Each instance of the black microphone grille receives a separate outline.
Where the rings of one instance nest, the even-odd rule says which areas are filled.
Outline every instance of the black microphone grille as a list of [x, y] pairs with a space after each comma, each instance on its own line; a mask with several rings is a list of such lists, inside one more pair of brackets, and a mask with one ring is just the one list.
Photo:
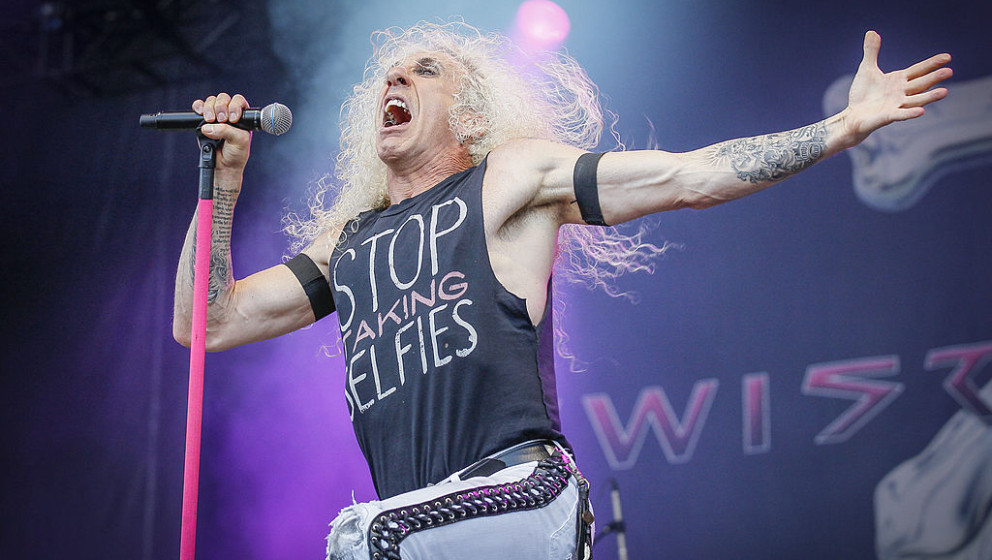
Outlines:
[[277, 135], [281, 135], [287, 132], [292, 126], [293, 116], [291, 110], [286, 106], [280, 103], [273, 103], [264, 107], [261, 112], [260, 127], [266, 133]]

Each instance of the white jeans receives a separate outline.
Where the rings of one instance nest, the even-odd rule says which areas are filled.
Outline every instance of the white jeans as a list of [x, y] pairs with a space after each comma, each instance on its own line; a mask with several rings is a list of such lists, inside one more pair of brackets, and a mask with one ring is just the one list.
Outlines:
[[[463, 520], [411, 534], [401, 541], [399, 550], [403, 560], [431, 559], [435, 560], [458, 559], [489, 560], [528, 559], [541, 560], [575, 559], [579, 492], [576, 477], [570, 476], [566, 487], [557, 498], [543, 507]], [[463, 481], [454, 476], [438, 484], [398, 495], [386, 500], [355, 504], [345, 508], [331, 523], [332, 530], [328, 538], [327, 560], [369, 560], [368, 529], [373, 519], [382, 512], [428, 501], [456, 492], [469, 491], [476, 488], [516, 482], [532, 475], [537, 461], [508, 467], [487, 477], [474, 477]]]

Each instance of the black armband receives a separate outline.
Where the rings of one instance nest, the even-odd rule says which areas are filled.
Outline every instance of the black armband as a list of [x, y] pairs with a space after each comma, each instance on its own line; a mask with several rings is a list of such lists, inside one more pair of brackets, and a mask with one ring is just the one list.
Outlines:
[[284, 263], [292, 271], [304, 289], [309, 300], [316, 320], [323, 318], [336, 310], [329, 284], [326, 278], [308, 255], [301, 253]]
[[603, 226], [607, 225], [603, 218], [598, 195], [597, 170], [600, 159], [605, 153], [585, 153], [579, 157], [575, 165], [573, 175], [573, 188], [582, 218], [587, 224]]

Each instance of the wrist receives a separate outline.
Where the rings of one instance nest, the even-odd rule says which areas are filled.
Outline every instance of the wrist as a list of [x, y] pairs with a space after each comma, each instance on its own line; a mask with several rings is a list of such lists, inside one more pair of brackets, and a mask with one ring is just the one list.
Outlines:
[[242, 180], [242, 169], [216, 168], [214, 174], [214, 185], [215, 191], [222, 191], [226, 193], [238, 194], [240, 192]]
[[860, 144], [868, 135], [860, 133], [854, 117], [851, 113], [849, 108], [846, 108], [827, 120], [828, 131], [830, 130], [829, 146], [828, 150], [833, 153], [843, 151]]
[[864, 119], [860, 117], [849, 108], [845, 108], [840, 114], [842, 122], [841, 130], [843, 131], [840, 141], [843, 149], [852, 148], [862, 143], [871, 134], [872, 130], [867, 127]]

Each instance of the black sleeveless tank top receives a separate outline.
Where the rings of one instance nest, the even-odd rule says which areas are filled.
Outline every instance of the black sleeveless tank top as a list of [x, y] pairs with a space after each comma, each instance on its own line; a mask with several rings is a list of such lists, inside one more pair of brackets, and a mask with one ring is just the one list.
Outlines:
[[531, 324], [524, 300], [508, 292], [495, 278], [489, 261], [483, 223], [481, 188], [486, 162], [452, 176], [427, 191], [383, 210], [364, 212], [346, 226], [343, 241], [335, 248], [331, 261], [332, 288], [346, 357], [345, 395], [357, 440], [367, 460], [378, 495], [383, 499], [436, 482], [494, 452], [528, 439], [545, 438], [566, 443], [561, 434], [554, 374], [550, 305], [540, 326]]

